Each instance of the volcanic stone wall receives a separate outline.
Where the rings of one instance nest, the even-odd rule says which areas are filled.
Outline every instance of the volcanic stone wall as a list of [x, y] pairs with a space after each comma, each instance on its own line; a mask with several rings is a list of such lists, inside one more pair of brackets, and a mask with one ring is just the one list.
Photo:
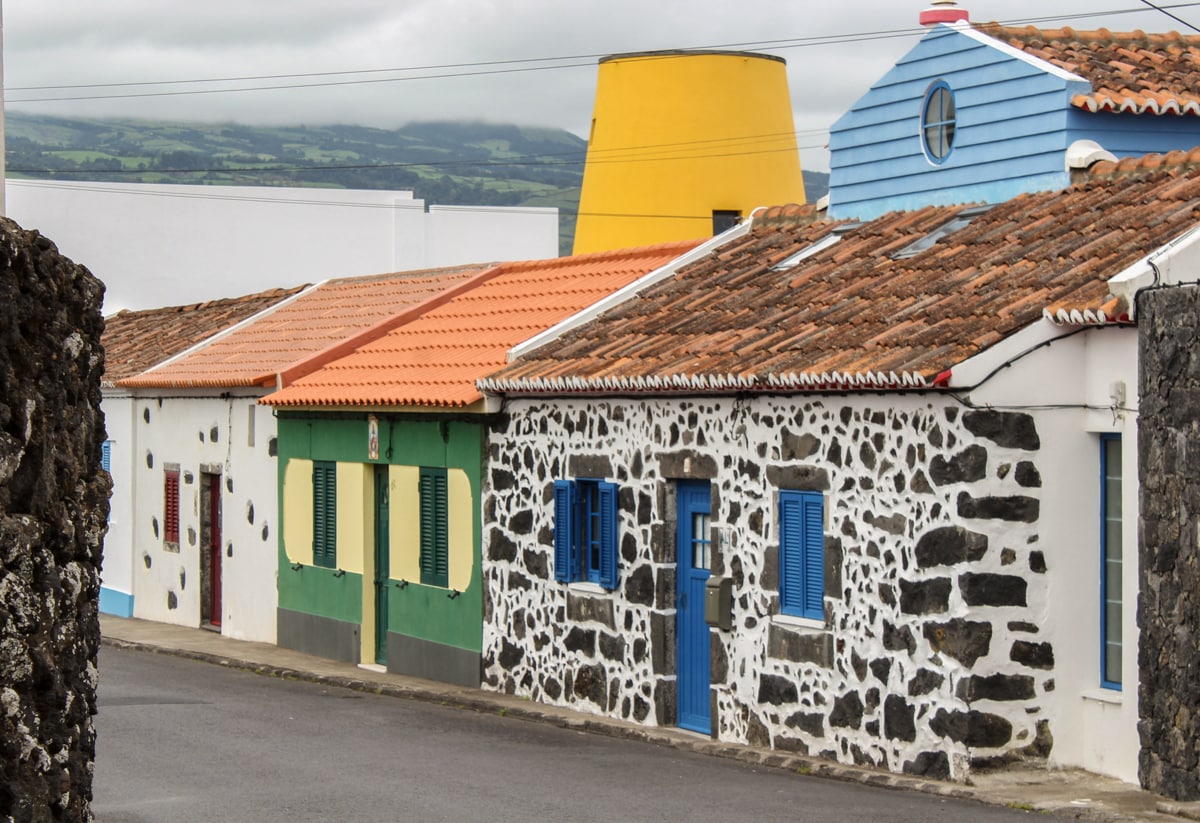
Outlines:
[[1137, 618], [1141, 633], [1139, 649], [1139, 731], [1141, 738], [1139, 777], [1145, 788], [1181, 800], [1200, 799], [1200, 539], [1200, 352], [1195, 344], [1200, 330], [1200, 288], [1189, 286], [1145, 292], [1139, 297], [1137, 312], [1139, 333], [1140, 411], [1138, 449], [1141, 496], [1140, 566], [1143, 572]]
[[[1039, 536], [1041, 476], [1036, 464], [1041, 446], [1033, 417], [1026, 414], [962, 410], [950, 401], [895, 397], [831, 398], [826, 401], [760, 397], [748, 399], [511, 400], [489, 436], [489, 472], [484, 491], [484, 687], [645, 724], [676, 723], [674, 489], [676, 479], [708, 479], [712, 487], [713, 574], [733, 578], [733, 630], [710, 633], [713, 737], [916, 774], [963, 778], [973, 762], [1048, 754], [1052, 741], [1047, 704], [1054, 689], [1055, 656], [1037, 621], [1047, 610], [1047, 560]], [[619, 588], [612, 592], [553, 581], [553, 480], [577, 477], [607, 478], [619, 483]], [[825, 621], [814, 625], [779, 615], [777, 490], [819, 490], [825, 493]]]
[[104, 428], [99, 406], [103, 358], [100, 346], [102, 285], [84, 268], [63, 257], [48, 239], [0, 218], [0, 821], [91, 820], [90, 804], [95, 743], [93, 725], [99, 637], [98, 605], [101, 546], [107, 517], [109, 481], [100, 464]]

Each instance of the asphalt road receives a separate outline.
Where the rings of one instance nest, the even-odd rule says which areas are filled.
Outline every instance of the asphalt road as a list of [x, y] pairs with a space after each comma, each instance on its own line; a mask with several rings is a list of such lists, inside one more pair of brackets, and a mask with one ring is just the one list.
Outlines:
[[100, 659], [98, 746], [93, 807], [100, 823], [173, 823], [177, 821], [496, 821], [676, 821], [724, 823], [731, 821], [869, 821], [873, 823], [1028, 820], [1026, 813], [914, 793], [866, 787], [519, 720], [258, 675], [176, 657], [104, 647]]

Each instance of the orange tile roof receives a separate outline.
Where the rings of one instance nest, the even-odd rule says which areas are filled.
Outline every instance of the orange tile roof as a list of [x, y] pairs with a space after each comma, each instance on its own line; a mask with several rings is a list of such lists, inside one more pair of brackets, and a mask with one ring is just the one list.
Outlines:
[[104, 385], [111, 386], [124, 379], [135, 375], [272, 306], [303, 290], [306, 285], [287, 289], [273, 289], [241, 297], [213, 300], [201, 303], [139, 311], [125, 310], [106, 318], [102, 340], [105, 356]]
[[487, 280], [341, 358], [264, 398], [263, 403], [280, 406], [359, 407], [467, 407], [483, 399], [474, 382], [505, 364], [508, 350], [693, 249], [700, 241], [684, 241], [639, 248], [536, 261], [504, 263]]
[[1071, 28], [1044, 30], [1032, 27], [1010, 28], [993, 23], [977, 26], [981, 31], [1024, 52], [1082, 77], [1092, 84], [1092, 93], [1076, 95], [1071, 102], [1074, 106], [1090, 111], [1200, 115], [1200, 36], [1176, 33], [1149, 34], [1139, 31], [1115, 33], [1108, 30], [1078, 31]]
[[490, 274], [491, 266], [473, 265], [363, 277], [341, 278], [321, 283], [250, 323], [224, 334], [181, 358], [119, 382], [123, 387], [205, 387], [274, 386], [279, 374], [285, 385], [295, 378], [345, 354], [477, 282]]
[[[1114, 163], [1066, 191], [1025, 194], [975, 215], [969, 224], [910, 257], [893, 256], [969, 208], [958, 206], [892, 213], [865, 224], [814, 220], [812, 207], [780, 206], [757, 216], [751, 231], [589, 323], [520, 358], [478, 383], [485, 391], [501, 393], [706, 393], [931, 387], [949, 369], [1047, 316], [1060, 323], [1128, 322], [1129, 309], [1109, 292], [1107, 280], [1200, 223], [1200, 167], [1191, 162], [1192, 154], [1183, 152], [1144, 161], [1138, 169]], [[836, 230], [845, 231], [840, 241], [787, 269], [776, 265]]]

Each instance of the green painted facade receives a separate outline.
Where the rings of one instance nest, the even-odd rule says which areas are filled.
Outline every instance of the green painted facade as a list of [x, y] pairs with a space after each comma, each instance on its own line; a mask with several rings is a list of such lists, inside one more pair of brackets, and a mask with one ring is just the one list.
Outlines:
[[[284, 475], [288, 462], [293, 459], [333, 461], [342, 464], [436, 467], [461, 470], [470, 483], [473, 556], [468, 586], [458, 594], [447, 588], [424, 586], [417, 580], [400, 581], [391, 570], [386, 621], [389, 632], [478, 654], [482, 645], [482, 602], [480, 495], [483, 464], [484, 421], [446, 416], [378, 413], [378, 459], [368, 458], [368, 414], [278, 411], [278, 477], [280, 506], [284, 506]], [[284, 550], [283, 529], [279, 529], [279, 608], [351, 623], [363, 623], [363, 575], [306, 565], [296, 571]], [[390, 500], [390, 518], [398, 518], [401, 501]], [[389, 669], [399, 663], [388, 659]]]

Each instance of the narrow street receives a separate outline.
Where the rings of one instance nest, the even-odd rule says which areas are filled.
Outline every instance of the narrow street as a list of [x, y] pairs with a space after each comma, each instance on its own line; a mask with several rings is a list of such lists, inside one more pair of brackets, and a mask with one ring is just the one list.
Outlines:
[[1027, 819], [1023, 812], [821, 779], [623, 740], [417, 702], [268, 677], [169, 656], [106, 647], [102, 649], [94, 810], [100, 823], [170, 823], [174, 821], [614, 821], [649, 820], [730, 821], [983, 821]]

